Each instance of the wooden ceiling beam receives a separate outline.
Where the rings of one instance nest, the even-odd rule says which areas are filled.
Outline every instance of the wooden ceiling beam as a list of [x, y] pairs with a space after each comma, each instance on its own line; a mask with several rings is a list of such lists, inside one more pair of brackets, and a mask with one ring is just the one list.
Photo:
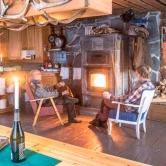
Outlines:
[[[122, 14], [126, 11], [130, 9], [132, 7], [128, 7], [120, 5], [114, 3], [112, 4], [113, 6], [113, 14]], [[140, 11], [141, 10], [137, 10], [132, 8], [132, 9], [135, 13], [139, 13]]]
[[[158, 2], [157, 0], [147, 0], [149, 1], [145, 0], [112, 0], [113, 6], [113, 14], [116, 13], [116, 14], [120, 12], [122, 9], [123, 11], [126, 10], [131, 9], [136, 13], [150, 12], [155, 11], [166, 11], [166, 7]], [[119, 8], [118, 6], [119, 4]]]
[[164, 5], [166, 5], [166, 1], [164, 0], [157, 0], [157, 2], [160, 2]]
[[166, 4], [165, 6], [158, 2], [159, 1], [153, 0], [147, 0], [149, 1], [145, 0], [141, 0], [145, 3], [150, 4], [150, 5], [155, 7], [160, 11], [166, 11]]
[[140, 12], [138, 13], [145, 12], [146, 12], [146, 8], [145, 10], [144, 8], [133, 4], [127, 1], [121, 0], [113, 0], [113, 3], [121, 6], [125, 6], [123, 7], [127, 9], [133, 9], [131, 10], [138, 12], [136, 13]]
[[140, 0], [127, 0], [127, 2], [128, 2], [134, 5], [134, 6], [141, 7], [145, 9], [147, 10], [145, 11], [156, 11], [154, 10], [158, 11], [158, 9], [157, 8], [150, 5]]

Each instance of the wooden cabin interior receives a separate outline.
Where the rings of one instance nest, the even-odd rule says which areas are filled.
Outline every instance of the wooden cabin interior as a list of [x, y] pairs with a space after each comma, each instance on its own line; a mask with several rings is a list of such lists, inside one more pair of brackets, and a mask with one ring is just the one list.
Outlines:
[[[1, 0], [0, 9], [0, 165], [13, 164], [10, 154], [11, 133], [17, 109], [20, 119], [21, 127], [25, 134], [25, 160], [18, 164], [22, 165], [26, 164], [34, 157], [31, 164], [51, 166], [43, 157], [43, 163], [33, 155], [29, 155], [29, 150], [60, 161], [51, 165], [64, 166], [71, 166], [75, 165], [82, 166], [142, 166], [146, 165], [161, 166], [166, 166], [165, 152], [166, 148], [166, 32], [166, 0], [69, 0]], [[155, 85], [156, 89], [146, 117], [146, 132], [143, 132], [143, 126], [140, 127], [140, 139], [136, 138], [136, 127], [129, 124], [122, 124], [121, 128], [117, 123], [113, 123], [112, 128], [112, 133], [108, 134], [108, 128], [90, 125], [89, 122], [93, 120], [100, 109], [104, 91], [108, 91], [115, 96], [122, 96], [130, 93], [138, 83], [138, 79], [136, 75], [135, 67], [136, 63], [149, 65], [152, 70], [151, 82]], [[53, 115], [37, 116], [34, 115], [34, 109], [31, 104], [32, 102], [25, 87], [26, 84], [29, 80], [29, 75], [31, 71], [36, 69], [41, 72], [42, 82], [47, 86], [53, 86], [62, 81], [71, 89], [73, 96], [79, 100], [75, 105], [76, 118], [82, 120], [82, 123], [68, 123], [67, 106], [62, 107], [64, 113], [60, 113], [61, 121], [57, 113]], [[135, 49], [138, 43], [132, 43], [141, 38], [141, 57], [142, 58], [134, 59], [135, 53], [140, 51]], [[1, 144], [7, 137], [7, 144]], [[95, 83], [96, 75], [98, 75], [97, 81], [100, 85]], [[37, 103], [36, 111], [41, 105]], [[17, 88], [16, 82], [20, 83]], [[15, 76], [18, 80], [13, 80]], [[7, 155], [3, 156], [6, 151]]]

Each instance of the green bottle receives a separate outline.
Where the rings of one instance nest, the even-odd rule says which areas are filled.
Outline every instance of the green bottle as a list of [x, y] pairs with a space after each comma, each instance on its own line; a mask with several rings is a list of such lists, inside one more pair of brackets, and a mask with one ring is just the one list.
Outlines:
[[11, 161], [15, 163], [18, 163], [24, 161], [25, 157], [25, 138], [24, 133], [21, 126], [20, 120], [19, 109], [14, 109], [14, 120], [13, 127], [11, 132], [10, 139], [11, 155]]

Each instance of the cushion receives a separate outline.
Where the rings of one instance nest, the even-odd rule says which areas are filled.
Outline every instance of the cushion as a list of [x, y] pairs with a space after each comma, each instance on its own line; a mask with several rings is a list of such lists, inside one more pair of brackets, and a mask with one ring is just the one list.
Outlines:
[[[135, 122], [137, 121], [138, 113], [136, 112], [131, 113], [127, 112], [120, 112], [119, 115], [119, 120], [123, 120]], [[116, 115], [117, 111], [118, 110], [110, 109], [109, 114], [109, 118], [114, 119], [116, 119]], [[143, 119], [145, 112], [144, 114], [143, 112], [141, 120], [142, 119]]]

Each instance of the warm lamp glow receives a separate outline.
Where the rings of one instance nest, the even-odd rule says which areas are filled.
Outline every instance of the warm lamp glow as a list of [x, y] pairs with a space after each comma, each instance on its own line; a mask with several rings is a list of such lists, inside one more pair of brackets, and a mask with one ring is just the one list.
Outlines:
[[91, 77], [91, 86], [100, 87], [101, 87], [105, 88], [106, 86], [106, 76], [103, 74], [92, 74]]
[[16, 83], [17, 81], [17, 77], [14, 77], [13, 79]]

